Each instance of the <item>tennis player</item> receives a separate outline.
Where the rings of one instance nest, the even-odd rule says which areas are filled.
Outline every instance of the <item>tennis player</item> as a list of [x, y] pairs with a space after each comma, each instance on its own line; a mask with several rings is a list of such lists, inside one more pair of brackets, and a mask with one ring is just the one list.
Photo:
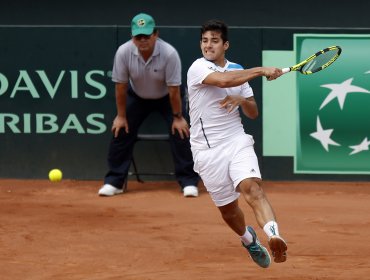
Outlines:
[[269, 245], [275, 262], [282, 262], [286, 261], [287, 244], [280, 235], [274, 212], [267, 198], [260, 185], [261, 177], [258, 160], [253, 147], [254, 141], [252, 136], [245, 133], [238, 107], [248, 118], [255, 119], [258, 115], [258, 108], [248, 81], [261, 76], [268, 77], [268, 80], [274, 80], [282, 75], [281, 69], [270, 67], [258, 67], [245, 70], [238, 64], [228, 61], [225, 57], [225, 53], [229, 47], [228, 34], [228, 27], [224, 22], [216, 20], [210, 20], [201, 27], [201, 38], [200, 45], [203, 57], [198, 59], [192, 64], [187, 73], [190, 113], [190, 140], [194, 163], [194, 170], [199, 173], [209, 194], [221, 213], [223, 219], [230, 228], [240, 236], [242, 245], [247, 249], [251, 257], [260, 267], [267, 268], [271, 261], [268, 250], [260, 243], [255, 231], [251, 226], [246, 226], [243, 213], [238, 204], [238, 199], [241, 193], [254, 212], [257, 222], [267, 235], [269, 239]]

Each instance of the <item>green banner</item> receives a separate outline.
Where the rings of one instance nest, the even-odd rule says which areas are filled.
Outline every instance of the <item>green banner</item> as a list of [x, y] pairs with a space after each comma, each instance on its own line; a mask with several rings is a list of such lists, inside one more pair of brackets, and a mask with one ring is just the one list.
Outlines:
[[331, 66], [313, 75], [305, 75], [297, 74], [297, 141], [295, 163], [295, 173], [352, 174], [370, 174], [370, 91], [370, 35], [331, 35], [303, 34], [295, 36], [296, 62], [301, 61], [317, 51], [329, 46], [336, 45], [342, 47], [342, 53], [338, 60]]
[[0, 33], [0, 155], [0, 178], [46, 178], [50, 169], [57, 168], [63, 170], [63, 178], [84, 179], [99, 179], [103, 176], [106, 165], [107, 144], [111, 136], [110, 125], [115, 114], [114, 87], [110, 77], [112, 62], [117, 46], [117, 27], [108, 27], [71, 26], [13, 27], [0, 26]]

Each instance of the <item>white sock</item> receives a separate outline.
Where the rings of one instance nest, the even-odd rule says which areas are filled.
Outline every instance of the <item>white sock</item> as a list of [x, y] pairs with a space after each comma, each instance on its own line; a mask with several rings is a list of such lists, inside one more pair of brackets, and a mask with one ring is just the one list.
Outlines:
[[264, 232], [266, 233], [268, 237], [270, 237], [274, 235], [279, 235], [279, 231], [277, 223], [274, 221], [271, 221], [267, 222], [263, 228]]
[[247, 245], [251, 244], [253, 241], [253, 237], [249, 231], [248, 231], [246, 227], [246, 230], [243, 236], [240, 236], [241, 239], [244, 244]]

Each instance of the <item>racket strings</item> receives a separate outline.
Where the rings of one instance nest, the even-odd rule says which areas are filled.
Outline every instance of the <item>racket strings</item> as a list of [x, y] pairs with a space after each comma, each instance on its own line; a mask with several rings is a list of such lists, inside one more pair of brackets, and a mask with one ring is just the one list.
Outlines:
[[317, 56], [312, 60], [307, 63], [302, 67], [302, 71], [305, 72], [315, 72], [322, 69], [322, 68], [328, 66], [329, 64], [327, 63], [331, 62], [335, 62], [334, 61], [333, 59], [337, 56], [338, 52], [338, 49], [332, 49], [334, 50], [329, 50], [325, 52], [320, 54]]

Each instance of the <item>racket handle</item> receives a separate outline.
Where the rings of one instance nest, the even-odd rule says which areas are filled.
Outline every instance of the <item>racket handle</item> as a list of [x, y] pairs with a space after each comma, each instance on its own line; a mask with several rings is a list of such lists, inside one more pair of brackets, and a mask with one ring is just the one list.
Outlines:
[[283, 74], [287, 73], [291, 71], [289, 67], [287, 68], [283, 68], [282, 70]]

